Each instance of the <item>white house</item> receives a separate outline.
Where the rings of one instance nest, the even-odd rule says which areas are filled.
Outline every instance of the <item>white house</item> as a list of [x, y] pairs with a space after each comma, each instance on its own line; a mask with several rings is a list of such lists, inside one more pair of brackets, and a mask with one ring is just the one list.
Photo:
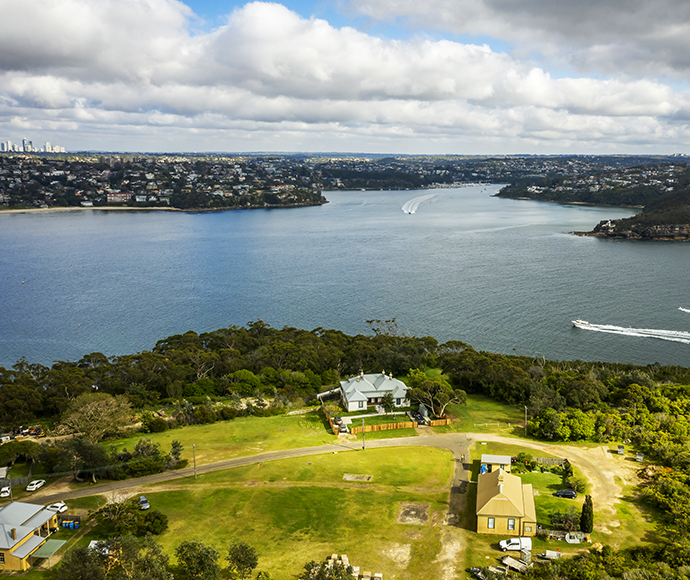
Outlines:
[[379, 374], [366, 374], [362, 373], [345, 381], [341, 381], [340, 386], [342, 401], [347, 411], [354, 411], [365, 408], [369, 405], [380, 404], [387, 393], [392, 393], [396, 407], [409, 406], [407, 395], [408, 388], [402, 381], [393, 378], [391, 374], [387, 375], [383, 372]]

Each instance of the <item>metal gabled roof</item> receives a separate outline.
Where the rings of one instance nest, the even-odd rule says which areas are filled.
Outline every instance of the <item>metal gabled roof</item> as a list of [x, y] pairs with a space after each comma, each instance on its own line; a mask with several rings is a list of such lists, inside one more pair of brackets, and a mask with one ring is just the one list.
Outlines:
[[32, 535], [28, 540], [11, 552], [11, 555], [16, 557], [22, 559], [30, 554], [46, 541], [46, 539], [40, 536], [36, 535]]
[[523, 489], [522, 480], [517, 476], [506, 473], [501, 469], [479, 476], [477, 488], [477, 515], [525, 517]]
[[44, 509], [45, 506], [21, 502], [11, 502], [0, 509], [0, 523], [11, 525], [13, 527], [24, 525], [38, 513]]

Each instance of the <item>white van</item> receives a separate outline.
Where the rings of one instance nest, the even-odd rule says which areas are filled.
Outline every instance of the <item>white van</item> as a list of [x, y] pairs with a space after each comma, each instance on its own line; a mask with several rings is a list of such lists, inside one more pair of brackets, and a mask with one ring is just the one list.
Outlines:
[[511, 550], [519, 551], [524, 549], [532, 551], [532, 539], [529, 537], [521, 537], [519, 538], [512, 538], [507, 540], [503, 540], [499, 542], [500, 549], [504, 551]]

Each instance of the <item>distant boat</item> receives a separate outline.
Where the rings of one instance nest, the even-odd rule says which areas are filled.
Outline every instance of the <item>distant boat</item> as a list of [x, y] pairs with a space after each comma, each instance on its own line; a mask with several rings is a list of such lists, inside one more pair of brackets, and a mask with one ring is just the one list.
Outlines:
[[581, 319], [577, 319], [572, 321], [573, 326], [579, 328], [584, 328], [586, 329], [591, 327], [590, 323]]

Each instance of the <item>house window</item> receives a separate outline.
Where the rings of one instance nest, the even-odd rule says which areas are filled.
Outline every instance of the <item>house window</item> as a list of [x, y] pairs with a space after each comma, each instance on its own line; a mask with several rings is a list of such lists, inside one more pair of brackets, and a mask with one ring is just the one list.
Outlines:
[[515, 530], [515, 519], [508, 519], [508, 530]]
[[358, 404], [360, 409], [363, 408], [364, 404], [363, 401], [359, 401], [359, 403]]
[[398, 398], [396, 400], [396, 405], [399, 406], [401, 405], [401, 400], [402, 399]]
[[525, 532], [532, 532], [532, 526], [525, 526]]
[[488, 520], [488, 529], [495, 529], [495, 518], [491, 517], [489, 517]]
[[4, 552], [0, 552], [0, 564], [5, 564], [5, 556]]

